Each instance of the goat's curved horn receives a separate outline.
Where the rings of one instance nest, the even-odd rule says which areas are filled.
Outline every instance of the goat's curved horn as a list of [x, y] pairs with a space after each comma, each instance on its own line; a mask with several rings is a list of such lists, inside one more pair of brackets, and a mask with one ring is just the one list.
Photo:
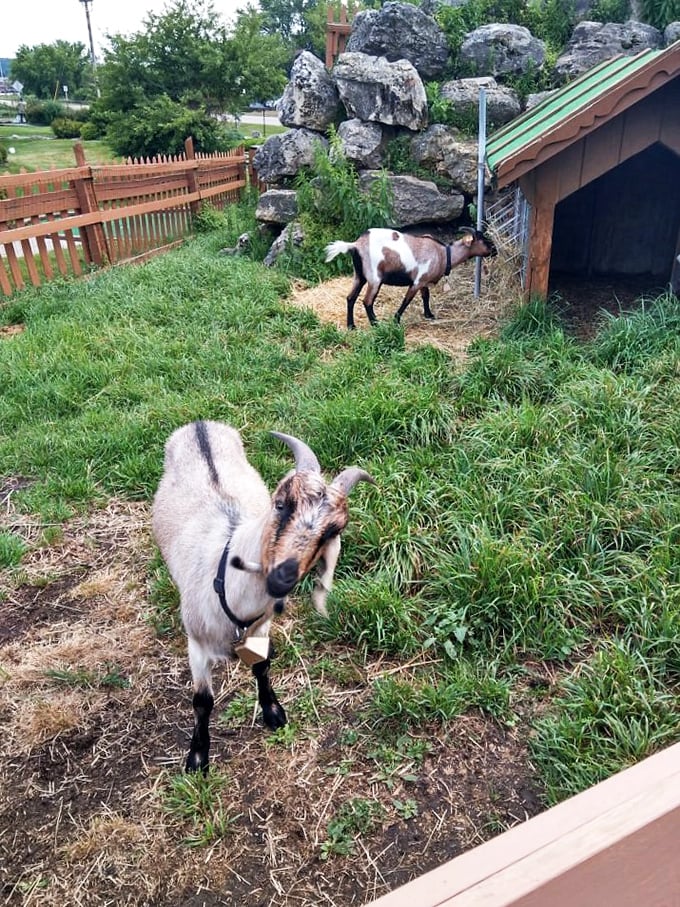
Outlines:
[[357, 483], [361, 481], [365, 481], [372, 484], [376, 484], [372, 476], [364, 470], [356, 467], [348, 467], [341, 472], [331, 481], [331, 487], [340, 489], [345, 495], [349, 494]]
[[303, 442], [296, 438], [279, 432], [272, 431], [270, 434], [284, 443], [290, 448], [294, 455], [295, 461], [296, 472], [310, 472], [321, 473], [321, 468], [317, 458], [313, 451]]

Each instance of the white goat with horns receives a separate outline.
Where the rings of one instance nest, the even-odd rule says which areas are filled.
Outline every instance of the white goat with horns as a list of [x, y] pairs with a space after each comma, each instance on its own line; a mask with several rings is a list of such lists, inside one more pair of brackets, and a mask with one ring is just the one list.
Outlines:
[[247, 461], [240, 435], [234, 428], [218, 422], [198, 421], [175, 430], [165, 445], [164, 471], [153, 503], [153, 533], [180, 594], [182, 618], [188, 641], [188, 652], [193, 684], [194, 729], [186, 765], [187, 771], [207, 770], [209, 762], [209, 719], [214, 703], [211, 674], [213, 663], [238, 656], [253, 669], [265, 725], [274, 730], [286, 724], [286, 715], [271, 686], [269, 671], [273, 651], [268, 638], [273, 613], [283, 611], [284, 598], [316, 564], [317, 574], [312, 599], [319, 613], [326, 614], [325, 603], [340, 552], [340, 535], [348, 521], [347, 496], [358, 481], [374, 482], [370, 474], [356, 467], [346, 468], [327, 485], [314, 452], [300, 440], [277, 432], [270, 433], [292, 449], [296, 469], [284, 477], [271, 497], [259, 473]]
[[354, 266], [354, 281], [347, 299], [347, 328], [355, 328], [353, 313], [355, 303], [364, 285], [368, 284], [363, 303], [370, 322], [375, 325], [374, 302], [382, 285], [409, 287], [395, 317], [398, 322], [418, 290], [423, 299], [424, 317], [431, 319], [435, 317], [429, 306], [430, 290], [443, 276], [447, 276], [452, 268], [473, 257], [495, 256], [497, 252], [495, 244], [486, 234], [472, 227], [462, 227], [463, 236], [451, 244], [444, 243], [429, 235], [418, 236], [405, 234], [389, 228], [371, 228], [353, 242], [335, 241], [327, 245], [325, 249], [327, 263], [341, 254], [351, 253]]

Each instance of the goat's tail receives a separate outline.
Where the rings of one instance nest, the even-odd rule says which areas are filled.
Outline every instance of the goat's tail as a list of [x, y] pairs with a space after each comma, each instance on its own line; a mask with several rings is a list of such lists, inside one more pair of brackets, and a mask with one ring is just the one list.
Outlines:
[[327, 245], [325, 249], [326, 256], [325, 261], [329, 262], [339, 255], [348, 253], [355, 247], [354, 243], [337, 240]]

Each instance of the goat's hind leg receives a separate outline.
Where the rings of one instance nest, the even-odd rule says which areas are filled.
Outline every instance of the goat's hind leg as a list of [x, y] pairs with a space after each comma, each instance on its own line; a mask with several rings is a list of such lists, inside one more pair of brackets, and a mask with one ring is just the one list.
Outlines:
[[269, 729], [276, 730], [286, 725], [287, 719], [285, 711], [279, 702], [273, 690], [269, 674], [272, 658], [276, 655], [273, 647], [270, 643], [268, 658], [252, 666], [252, 671], [257, 681], [258, 693], [258, 699], [263, 711], [263, 722]]
[[208, 770], [210, 741], [209, 730], [209, 720], [214, 704], [214, 699], [211, 680], [211, 662], [201, 646], [189, 637], [188, 644], [189, 659], [193, 681], [193, 699], [194, 727], [189, 751], [186, 762], [186, 772], [192, 772], [201, 771], [205, 774]]
[[377, 324], [377, 319], [374, 312], [374, 303], [377, 296], [382, 285], [382, 282], [376, 285], [370, 284], [364, 298], [363, 303], [367, 316], [371, 325], [373, 326]]
[[367, 280], [356, 273], [353, 284], [347, 299], [347, 328], [351, 330], [355, 329], [354, 316], [354, 306], [361, 291]]

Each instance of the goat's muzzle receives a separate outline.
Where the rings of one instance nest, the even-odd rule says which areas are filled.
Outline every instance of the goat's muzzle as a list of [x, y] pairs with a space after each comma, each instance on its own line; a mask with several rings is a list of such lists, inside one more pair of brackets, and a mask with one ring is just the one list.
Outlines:
[[274, 599], [280, 599], [284, 597], [291, 591], [298, 581], [299, 575], [299, 561], [295, 558], [289, 558], [275, 567], [268, 573], [266, 583], [268, 592]]

